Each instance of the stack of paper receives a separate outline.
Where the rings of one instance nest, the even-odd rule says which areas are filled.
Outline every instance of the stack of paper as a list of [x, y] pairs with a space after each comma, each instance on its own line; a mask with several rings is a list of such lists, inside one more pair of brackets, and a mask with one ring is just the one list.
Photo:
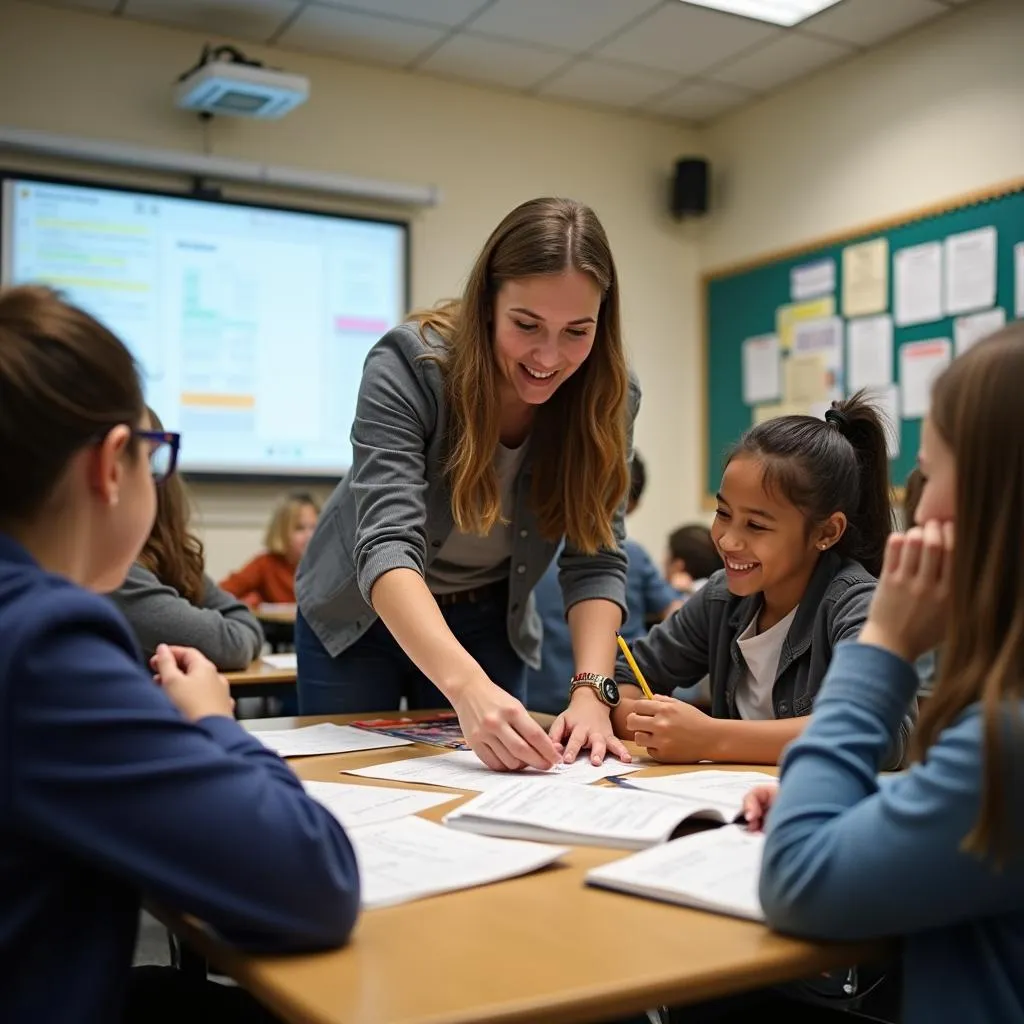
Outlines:
[[326, 755], [396, 747], [411, 745], [410, 741], [393, 737], [378, 735], [350, 727], [324, 723], [316, 725], [291, 729], [271, 730], [252, 729], [251, 735], [282, 757]]
[[586, 877], [588, 884], [713, 912], [759, 921], [764, 919], [758, 895], [758, 885], [764, 838], [739, 826], [728, 827], [697, 833], [590, 870]]
[[297, 655], [294, 651], [289, 653], [266, 654], [262, 656], [261, 660], [263, 664], [277, 670], [288, 670], [297, 671]]
[[351, 829], [415, 815], [422, 811], [458, 798], [455, 794], [434, 793], [400, 788], [368, 785], [349, 785], [341, 783], [303, 780], [303, 785], [308, 794], [321, 804], [347, 829]]
[[565, 854], [566, 850], [545, 845], [462, 834], [417, 817], [407, 817], [398, 820], [357, 828], [350, 833], [360, 870], [363, 907], [368, 909], [392, 905], [433, 895], [492, 883], [525, 874], [549, 865]]
[[600, 766], [591, 765], [585, 756], [571, 765], [559, 765], [547, 773], [528, 768], [514, 774], [491, 771], [472, 751], [458, 751], [452, 753], [404, 760], [391, 763], [350, 770], [348, 774], [371, 778], [476, 791], [481, 791], [502, 785], [511, 778], [524, 778], [576, 783], [586, 785], [604, 778], [623, 775], [640, 770], [642, 765], [623, 764], [609, 758]]
[[638, 849], [664, 842], [689, 819], [704, 819], [724, 824], [741, 816], [742, 795], [731, 803], [722, 800], [690, 799], [641, 791], [633, 788], [579, 787], [546, 784], [543, 780], [524, 778], [506, 782], [473, 799], [446, 815], [444, 822], [451, 827], [490, 835], [553, 842]]

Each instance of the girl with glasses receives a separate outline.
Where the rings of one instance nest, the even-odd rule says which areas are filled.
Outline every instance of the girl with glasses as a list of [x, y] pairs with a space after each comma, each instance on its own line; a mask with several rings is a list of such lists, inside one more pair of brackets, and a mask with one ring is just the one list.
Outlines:
[[156, 1006], [148, 1002], [149, 986], [132, 981], [131, 960], [143, 892], [166, 907], [198, 917], [239, 947], [281, 951], [332, 947], [346, 941], [358, 912], [359, 886], [355, 856], [341, 825], [306, 793], [286, 764], [234, 721], [228, 686], [212, 664], [195, 650], [161, 646], [147, 669], [125, 619], [103, 594], [118, 588], [150, 536], [158, 504], [154, 477], [173, 470], [173, 442], [151, 435], [135, 364], [124, 345], [97, 321], [44, 288], [22, 287], [0, 292], [0, 707], [0, 893], [1, 1021], [116, 1021], [160, 1019], [177, 1007], [179, 1019], [267, 1019], [241, 990], [196, 983], [186, 997], [175, 973], [163, 974]]

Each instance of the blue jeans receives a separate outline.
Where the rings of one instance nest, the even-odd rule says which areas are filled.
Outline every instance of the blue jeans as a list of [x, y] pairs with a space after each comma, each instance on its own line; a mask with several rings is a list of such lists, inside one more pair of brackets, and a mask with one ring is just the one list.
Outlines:
[[[401, 697], [405, 697], [410, 710], [444, 708], [451, 705], [431, 681], [416, 668], [379, 618], [359, 639], [336, 657], [331, 656], [300, 613], [295, 620], [295, 641], [298, 663], [298, 693], [300, 714], [351, 714], [399, 710]], [[521, 701], [526, 697], [526, 667], [509, 642], [506, 621], [507, 596], [500, 589], [495, 597], [475, 603], [458, 603], [440, 608], [452, 633], [494, 683]]]

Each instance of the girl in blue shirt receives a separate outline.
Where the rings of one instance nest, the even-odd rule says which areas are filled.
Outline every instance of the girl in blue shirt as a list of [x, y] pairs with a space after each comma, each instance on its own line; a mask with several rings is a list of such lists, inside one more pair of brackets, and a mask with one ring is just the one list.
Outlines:
[[[1020, 810], [1024, 779], [1024, 569], [1019, 550], [1024, 513], [1024, 409], [1019, 398], [1024, 371], [1024, 322], [1017, 322], [954, 361], [934, 385], [931, 410], [923, 425], [919, 461], [924, 481], [913, 530], [890, 538], [878, 587], [859, 642], [842, 646], [836, 653], [809, 726], [784, 756], [779, 793], [768, 816], [760, 898], [770, 924], [784, 931], [836, 941], [902, 936], [904, 1024], [958, 1024], [974, 1022], [1024, 1023], [1024, 838]], [[919, 687], [914, 660], [942, 643], [938, 678], [914, 736], [912, 768], [893, 779], [877, 778], [882, 759]], [[759, 824], [769, 794], [760, 793], [747, 812]]]
[[[119, 587], [154, 523], [157, 483], [173, 472], [179, 437], [150, 429], [134, 361], [122, 343], [98, 322], [45, 288], [22, 287], [0, 292], [0, 794], [0, 1020], [8, 1024], [54, 1021], [114, 1024], [127, 1007], [131, 963], [142, 895], [166, 907], [196, 916], [240, 947], [268, 952], [331, 947], [345, 942], [356, 918], [360, 891], [354, 853], [340, 824], [308, 796], [288, 766], [236, 723], [227, 684], [208, 660], [192, 649], [160, 647], [148, 672], [125, 620], [104, 594]], [[220, 1024], [248, 1012], [243, 992], [200, 983], [187, 1006], [165, 973], [157, 1005], [149, 1004], [143, 987], [132, 988], [132, 1019], [158, 1021], [175, 1005], [181, 1019], [201, 1020], [213, 993]]]

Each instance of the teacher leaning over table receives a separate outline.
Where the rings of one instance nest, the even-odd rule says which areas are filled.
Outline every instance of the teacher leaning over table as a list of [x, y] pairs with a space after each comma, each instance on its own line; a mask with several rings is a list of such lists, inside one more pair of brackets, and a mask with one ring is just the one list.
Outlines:
[[[545, 768], [588, 747], [596, 764], [609, 752], [628, 760], [629, 754], [612, 732], [607, 703], [614, 700], [615, 633], [625, 616], [624, 508], [633, 420], [640, 392], [628, 372], [621, 340], [617, 275], [605, 232], [591, 209], [569, 199], [537, 199], [518, 206], [496, 227], [476, 261], [460, 299], [414, 315], [375, 344], [364, 365], [352, 435], [353, 465], [325, 506], [298, 572], [296, 642], [302, 714], [396, 710], [403, 695], [412, 709], [453, 705], [469, 745], [493, 769]], [[559, 562], [577, 675], [565, 681], [568, 706], [547, 735], [523, 708], [527, 664], [538, 665], [542, 631], [531, 592], [564, 539]]]

